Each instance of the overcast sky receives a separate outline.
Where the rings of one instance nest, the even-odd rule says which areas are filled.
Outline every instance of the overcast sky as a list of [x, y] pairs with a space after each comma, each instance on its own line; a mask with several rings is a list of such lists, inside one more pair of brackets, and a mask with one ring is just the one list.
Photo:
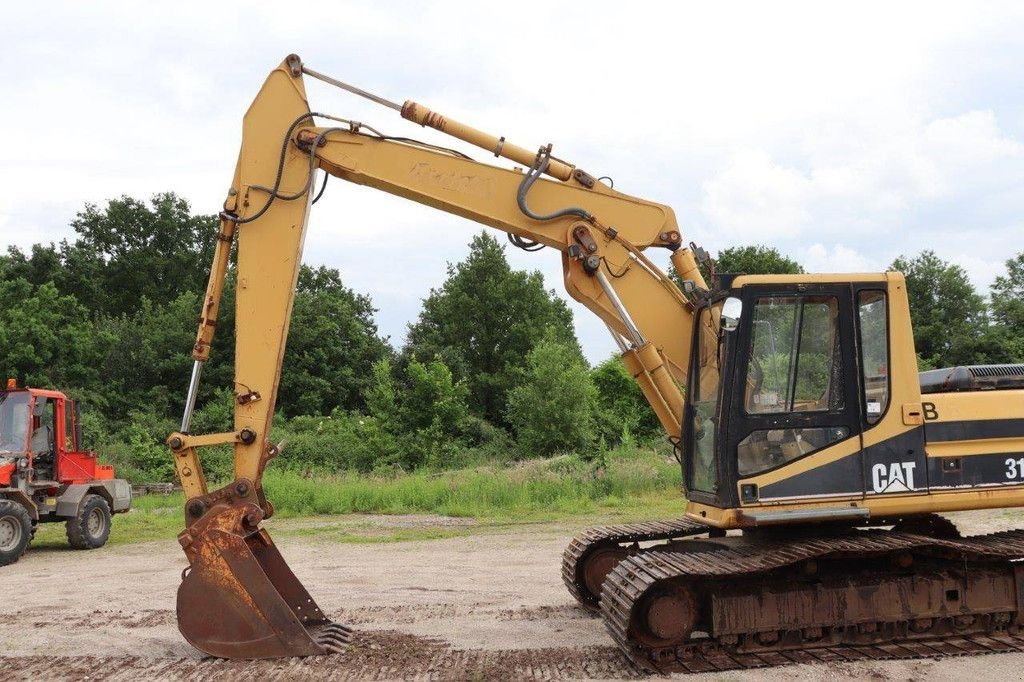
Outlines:
[[[69, 222], [85, 203], [173, 190], [189, 199], [195, 212], [215, 213], [223, 201], [237, 156], [242, 115], [269, 70], [294, 51], [311, 67], [395, 100], [414, 99], [434, 109], [529, 148], [552, 141], [556, 153], [597, 175], [612, 175], [619, 190], [674, 206], [684, 237], [711, 249], [756, 243], [777, 247], [812, 271], [880, 271], [899, 254], [912, 255], [927, 247], [964, 267], [983, 293], [1008, 259], [1024, 246], [1024, 5], [985, 3], [828, 3], [442, 2], [261, 3], [50, 2], [6, 4], [0, 30], [3, 104], [0, 108], [0, 248], [72, 237]], [[339, 268], [347, 285], [373, 297], [381, 330], [399, 346], [427, 291], [444, 280], [446, 262], [462, 259], [475, 224], [371, 190], [334, 181], [311, 216], [305, 261]], [[453, 143], [403, 120], [397, 114], [312, 80], [306, 84], [312, 109], [364, 120], [387, 133]], [[582, 307], [573, 305], [578, 332], [590, 360], [602, 360], [614, 347], [603, 326]], [[560, 266], [555, 252], [524, 254], [508, 249], [515, 266], [542, 269], [550, 287], [560, 290]]]

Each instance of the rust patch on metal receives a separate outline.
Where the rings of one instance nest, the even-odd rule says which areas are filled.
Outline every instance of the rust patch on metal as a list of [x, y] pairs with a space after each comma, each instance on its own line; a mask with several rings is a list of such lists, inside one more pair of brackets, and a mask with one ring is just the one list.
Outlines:
[[629, 555], [628, 549], [616, 545], [612, 545], [598, 548], [590, 553], [583, 562], [582, 566], [583, 576], [583, 581], [588, 591], [592, 594], [600, 594], [601, 588], [609, 573], [624, 559]]
[[401, 116], [408, 120], [417, 121], [418, 107], [417, 103], [411, 100], [407, 100], [403, 105], [400, 112]]
[[431, 111], [427, 113], [427, 114], [424, 120], [423, 125], [434, 128], [440, 131], [444, 131], [447, 125], [447, 122], [444, 116], [435, 112]]
[[319, 148], [326, 145], [327, 141], [325, 137], [321, 137], [315, 130], [305, 128], [299, 130], [295, 136], [295, 144], [304, 151], [309, 151], [315, 142]]

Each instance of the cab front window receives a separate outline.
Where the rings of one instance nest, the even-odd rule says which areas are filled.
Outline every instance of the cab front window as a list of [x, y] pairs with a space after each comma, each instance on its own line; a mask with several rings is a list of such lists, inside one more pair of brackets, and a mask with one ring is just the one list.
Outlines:
[[691, 400], [692, 468], [693, 475], [692, 489], [712, 493], [716, 491], [718, 475], [716, 453], [717, 424], [719, 416], [719, 404], [721, 378], [719, 334], [717, 321], [721, 315], [721, 303], [703, 309], [698, 320], [699, 330], [697, 337], [697, 359], [696, 370], [691, 377]]
[[24, 391], [0, 392], [0, 454], [21, 453], [26, 451], [28, 443], [28, 430], [30, 422], [28, 413], [29, 405], [29, 393]]
[[845, 404], [838, 316], [839, 302], [835, 296], [772, 296], [759, 298], [755, 306], [748, 368], [744, 389], [744, 408], [747, 415], [764, 415], [770, 417], [769, 427], [752, 431], [737, 444], [738, 473], [742, 476], [752, 475], [775, 468], [847, 438], [851, 431], [845, 426], [817, 426], [802, 424], [787, 428], [782, 427], [788, 415], [806, 415], [810, 413], [840, 414]]

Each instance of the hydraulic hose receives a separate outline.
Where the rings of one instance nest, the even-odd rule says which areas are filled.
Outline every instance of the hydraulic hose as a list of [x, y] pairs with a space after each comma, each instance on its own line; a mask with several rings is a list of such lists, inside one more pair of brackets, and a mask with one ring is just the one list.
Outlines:
[[517, 204], [522, 213], [533, 220], [542, 221], [548, 221], [567, 216], [576, 216], [585, 220], [592, 221], [594, 216], [584, 209], [577, 207], [569, 207], [547, 214], [540, 214], [532, 212], [527, 204], [527, 194], [534, 183], [546, 170], [550, 162], [550, 146], [540, 150], [534, 163], [521, 182], [517, 192]]

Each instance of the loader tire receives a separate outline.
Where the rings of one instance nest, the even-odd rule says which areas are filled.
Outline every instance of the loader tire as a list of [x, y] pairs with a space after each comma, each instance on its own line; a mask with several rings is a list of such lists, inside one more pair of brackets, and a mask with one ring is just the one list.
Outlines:
[[111, 528], [111, 514], [109, 505], [103, 497], [93, 494], [84, 496], [77, 516], [67, 520], [66, 525], [67, 538], [70, 546], [76, 549], [93, 549], [101, 547], [105, 544], [109, 536]]
[[17, 561], [25, 552], [31, 539], [32, 519], [24, 506], [17, 502], [3, 498], [0, 502], [0, 566], [8, 565]]

